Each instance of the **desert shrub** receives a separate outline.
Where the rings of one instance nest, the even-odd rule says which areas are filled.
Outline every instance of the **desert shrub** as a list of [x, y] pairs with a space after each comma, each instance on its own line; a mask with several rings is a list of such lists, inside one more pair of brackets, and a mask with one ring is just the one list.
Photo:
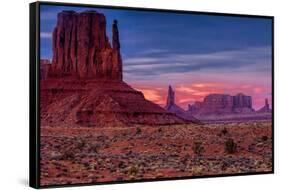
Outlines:
[[73, 160], [75, 158], [75, 154], [74, 154], [73, 150], [69, 149], [71, 150], [65, 150], [62, 155], [61, 159], [64, 160]]
[[98, 153], [98, 151], [100, 147], [100, 145], [96, 144], [92, 144], [94, 145], [90, 146], [89, 151], [93, 153]]
[[224, 128], [221, 130], [221, 134], [226, 135], [228, 132], [226, 128]]
[[108, 137], [104, 135], [100, 135], [98, 136], [97, 137], [97, 141], [104, 142], [108, 139]]
[[124, 169], [126, 167], [125, 162], [121, 161], [120, 161], [118, 165], [119, 168]]
[[61, 153], [52, 151], [50, 154], [50, 160], [61, 160], [63, 156], [63, 154]]
[[203, 143], [200, 141], [197, 141], [193, 142], [193, 144], [192, 149], [194, 153], [194, 154], [199, 155], [201, 155], [204, 151]]
[[229, 167], [229, 163], [225, 161], [224, 160], [221, 164], [221, 170], [225, 170]]
[[164, 174], [160, 172], [159, 171], [156, 175], [157, 179], [158, 178], [164, 177]]
[[204, 169], [202, 166], [193, 166], [191, 169], [192, 175], [197, 176], [203, 175]]
[[158, 132], [161, 133], [163, 131], [162, 128], [158, 128]]
[[225, 143], [225, 152], [229, 153], [230, 154], [235, 153], [237, 150], [237, 145], [232, 138], [230, 138], [226, 140]]
[[132, 154], [134, 153], [132, 152], [134, 151], [130, 150], [125, 154], [128, 156]]
[[128, 171], [128, 174], [131, 175], [137, 175], [139, 171], [139, 168], [136, 166], [131, 166]]
[[142, 132], [141, 128], [137, 127], [136, 130], [136, 135], [143, 133]]
[[268, 136], [264, 136], [266, 135], [262, 136], [261, 140], [262, 138], [262, 141], [267, 141], [268, 140]]
[[84, 163], [83, 164], [85, 168], [90, 168], [90, 163], [86, 162]]
[[66, 173], [68, 172], [68, 169], [66, 168], [65, 167], [62, 171]]
[[124, 180], [123, 177], [117, 177], [116, 180], [119, 181], [123, 181]]
[[85, 146], [86, 143], [82, 140], [80, 139], [77, 141], [76, 148], [80, 150], [84, 148], [83, 147]]
[[216, 135], [220, 137], [227, 135], [228, 134], [228, 130], [225, 128], [224, 127], [221, 131], [220, 129], [220, 132]]

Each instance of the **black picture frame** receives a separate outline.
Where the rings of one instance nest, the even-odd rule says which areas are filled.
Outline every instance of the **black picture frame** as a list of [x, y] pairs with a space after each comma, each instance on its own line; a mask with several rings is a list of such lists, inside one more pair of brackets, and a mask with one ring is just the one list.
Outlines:
[[[274, 174], [274, 17], [272, 16], [257, 15], [239, 14], [195, 11], [179, 10], [171, 10], [151, 8], [128, 7], [122, 6], [111, 6], [87, 4], [54, 2], [41, 1], [39, 2], [30, 3], [29, 32], [30, 64], [29, 87], [30, 85], [29, 94], [29, 124], [30, 122], [29, 131], [29, 185], [34, 188], [44, 188], [77, 186], [81, 186], [105, 184], [133, 183], [138, 182], [145, 182], [169, 180], [175, 180], [218, 177], [241, 176], [263, 174]], [[189, 13], [201, 15], [232, 16], [231, 17], [260, 18], [269, 19], [272, 23], [272, 53], [271, 51], [272, 59], [272, 81], [271, 79], [272, 87], [272, 171], [266, 172], [258, 172], [238, 174], [223, 174], [203, 176], [181, 177], [176, 177], [156, 179], [149, 179], [125, 181], [97, 182], [95, 183], [85, 184], [55, 185], [41, 186], [40, 183], [40, 108], [40, 81], [39, 83], [40, 77], [40, 5], [66, 6], [86, 7], [125, 10], [150, 11], [159, 12], [182, 13]]]

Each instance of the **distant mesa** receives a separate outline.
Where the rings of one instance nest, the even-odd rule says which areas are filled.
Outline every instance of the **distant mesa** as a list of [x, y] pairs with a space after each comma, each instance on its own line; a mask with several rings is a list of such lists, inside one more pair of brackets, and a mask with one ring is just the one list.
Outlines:
[[193, 121], [195, 123], [200, 123], [200, 121], [194, 117], [188, 112], [187, 112], [183, 109], [177, 105], [175, 103], [175, 93], [172, 88], [173, 87], [169, 86], [168, 91], [167, 102], [165, 108], [168, 111], [175, 114], [179, 117], [189, 121]]
[[252, 108], [252, 97], [240, 93], [234, 96], [223, 94], [210, 94], [204, 98], [203, 102], [198, 102], [198, 101], [191, 105], [188, 105], [188, 109], [187, 112], [204, 123], [211, 123], [232, 122], [243, 122], [247, 121], [268, 120], [272, 120], [272, 112], [269, 108], [268, 100], [266, 99], [264, 107], [257, 111]]
[[252, 106], [252, 97], [239, 93], [237, 95], [233, 96], [226, 94], [210, 94], [205, 97], [202, 102], [197, 101], [193, 104], [189, 104], [187, 111], [178, 106], [175, 102], [175, 93], [170, 85], [168, 89], [167, 102], [165, 108], [168, 111], [175, 114], [179, 117], [192, 121], [196, 123], [202, 123], [233, 122], [259, 120], [267, 120], [272, 118], [272, 111], [269, 107], [268, 99], [265, 99], [265, 104], [262, 108], [257, 111], [254, 110]]
[[269, 106], [268, 100], [266, 97], [265, 102], [265, 104], [262, 108], [257, 111], [257, 112], [262, 113], [272, 112], [272, 111]]
[[119, 38], [118, 23], [115, 19], [112, 25], [112, 44], [110, 44], [106, 33], [106, 20], [104, 15], [95, 11], [88, 11], [80, 13], [73, 11], [63, 11], [58, 14], [57, 23], [53, 32], [53, 55], [52, 64], [42, 60], [41, 65], [42, 74], [40, 90], [41, 101], [40, 105], [41, 117], [41, 124], [52, 126], [88, 126], [99, 127], [108, 126], [112, 127], [125, 126], [130, 126], [131, 124], [150, 125], [167, 125], [192, 123], [191, 120], [181, 118], [156, 104], [145, 99], [142, 93], [135, 90], [122, 80], [122, 60], [120, 51], [121, 47]]
[[245, 113], [250, 113], [255, 111], [252, 107], [252, 100], [251, 96], [247, 96], [241, 93], [237, 94], [237, 95], [233, 96], [226, 94], [210, 94], [205, 97], [203, 101], [204, 102], [196, 102], [192, 105], [188, 105], [188, 112], [192, 114], [193, 115], [201, 115], [224, 114]]

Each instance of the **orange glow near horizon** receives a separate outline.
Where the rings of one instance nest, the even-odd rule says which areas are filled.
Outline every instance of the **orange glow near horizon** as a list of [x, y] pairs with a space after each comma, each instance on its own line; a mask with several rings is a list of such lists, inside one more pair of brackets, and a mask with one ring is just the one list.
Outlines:
[[164, 105], [165, 101], [163, 98], [163, 97], [159, 92], [157, 89], [153, 89], [141, 88], [138, 87], [136, 88], [135, 89], [142, 92], [147, 100], [149, 100], [160, 105]]
[[[188, 85], [182, 84], [178, 84], [171, 86], [175, 92], [175, 100], [177, 104], [181, 107], [186, 110], [188, 108], [188, 104], [192, 104], [197, 101], [202, 101], [207, 95], [216, 93], [221, 94], [226, 94], [235, 95], [239, 93], [242, 93], [246, 95], [252, 96], [253, 106], [256, 110], [260, 108], [264, 105], [265, 98], [269, 98], [268, 99], [271, 106], [271, 95], [264, 95], [271, 90], [264, 86], [252, 85], [247, 85], [215, 83], [193, 83]], [[135, 83], [130, 85], [137, 90], [142, 92], [147, 100], [149, 100], [163, 107], [165, 106], [167, 96], [168, 86], [160, 86], [162, 85], [156, 86], [155, 84], [151, 85], [144, 85]]]

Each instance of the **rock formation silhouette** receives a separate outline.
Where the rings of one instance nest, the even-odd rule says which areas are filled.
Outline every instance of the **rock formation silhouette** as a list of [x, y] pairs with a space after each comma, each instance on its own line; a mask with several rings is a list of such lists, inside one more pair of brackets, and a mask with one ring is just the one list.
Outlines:
[[112, 26], [113, 34], [113, 49], [110, 44], [106, 32], [106, 20], [104, 15], [95, 11], [87, 11], [80, 13], [72, 11], [63, 11], [58, 14], [57, 23], [53, 32], [53, 54], [52, 65], [49, 74], [50, 77], [64, 77], [84, 78], [107, 79], [122, 80], [122, 61], [120, 51], [120, 46], [118, 32], [117, 21], [114, 21]]
[[269, 106], [268, 100], [266, 97], [265, 101], [265, 105], [256, 112], [260, 112], [265, 113], [267, 112], [271, 112], [272, 111]]
[[53, 60], [45, 80], [41, 80], [40, 89], [40, 93], [41, 99], [40, 104], [41, 124], [52, 126], [86, 126], [101, 127], [108, 126], [112, 127], [125, 126], [129, 126], [133, 124], [146, 125], [160, 125], [181, 124], [192, 123], [186, 119], [183, 119], [167, 111], [156, 104], [145, 99], [142, 93], [135, 90], [122, 80], [122, 61], [120, 51], [121, 47], [119, 39], [118, 23], [115, 19], [112, 26], [112, 47], [106, 35], [106, 20], [104, 15], [95, 11], [88, 11], [80, 13], [72, 11], [63, 11], [58, 14], [57, 24], [53, 32]]
[[175, 101], [175, 93], [170, 85], [168, 89], [167, 102], [165, 108], [168, 111], [172, 113], [173, 113], [179, 117], [184, 119], [188, 121], [191, 121], [195, 123], [200, 123], [200, 121], [194, 117], [189, 113], [187, 112], [176, 104]]
[[205, 97], [203, 101], [204, 102], [196, 102], [192, 105], [188, 105], [188, 112], [189, 112], [193, 115], [202, 115], [223, 114], [244, 113], [250, 113], [255, 111], [252, 107], [252, 100], [251, 96], [247, 96], [241, 93], [238, 94], [234, 96], [233, 96], [225, 94], [210, 94]]

